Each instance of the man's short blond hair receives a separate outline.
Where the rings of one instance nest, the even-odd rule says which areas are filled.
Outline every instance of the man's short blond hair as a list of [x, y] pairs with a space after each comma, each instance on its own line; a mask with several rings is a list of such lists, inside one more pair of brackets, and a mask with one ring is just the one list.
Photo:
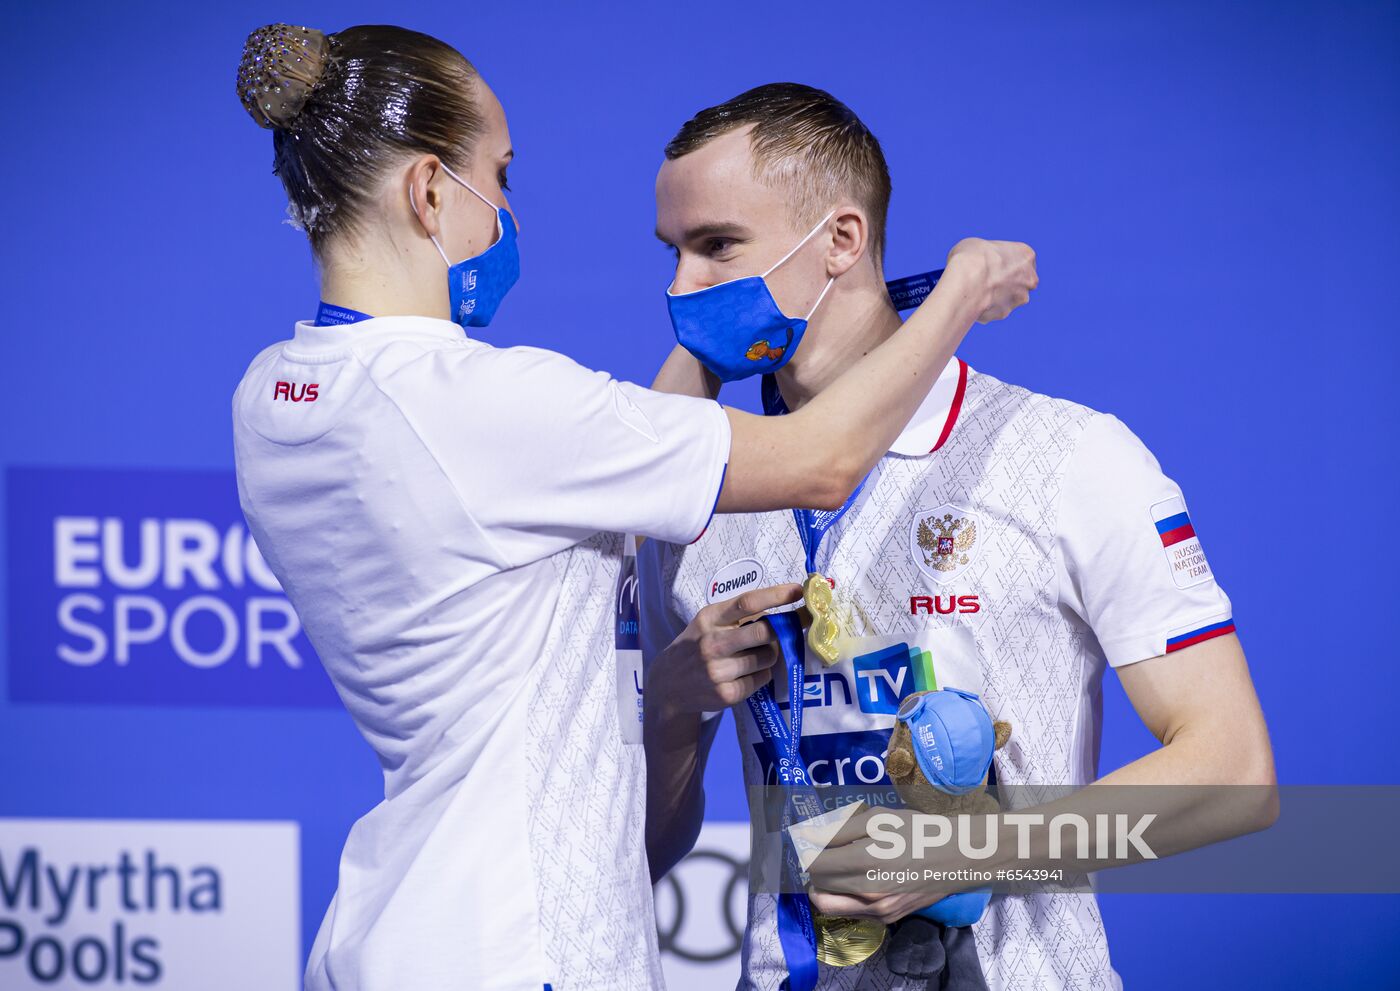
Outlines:
[[787, 190], [797, 226], [815, 222], [845, 194], [864, 208], [869, 218], [873, 256], [877, 266], [883, 257], [886, 221], [891, 189], [889, 171], [879, 142], [852, 110], [825, 91], [797, 83], [771, 83], [751, 89], [726, 102], [700, 111], [683, 125], [664, 150], [668, 160], [682, 157], [724, 134], [749, 125], [755, 176], [763, 184]]

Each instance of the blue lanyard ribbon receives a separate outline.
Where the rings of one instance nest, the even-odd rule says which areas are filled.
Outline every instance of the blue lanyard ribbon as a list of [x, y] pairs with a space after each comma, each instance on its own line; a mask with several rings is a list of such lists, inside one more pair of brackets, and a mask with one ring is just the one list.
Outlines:
[[[766, 617], [779, 641], [789, 674], [789, 725], [785, 724], [769, 682], [749, 697], [747, 701], [779, 784], [788, 790], [781, 818], [784, 872], [790, 877], [802, 881], [806, 878], [786, 827], [811, 815], [818, 807], [800, 750], [805, 653], [803, 632], [798, 612], [792, 611]], [[789, 991], [813, 991], [817, 982], [816, 938], [810, 903], [804, 891], [780, 891], [778, 895], [777, 918], [780, 942], [789, 971], [785, 986]]]
[[[799, 615], [795, 611], [767, 616], [777, 638], [789, 675], [789, 725], [785, 724], [770, 684], [765, 684], [746, 700], [761, 735], [778, 783], [788, 791], [782, 817], [785, 873], [803, 883], [806, 877], [786, 829], [821, 810], [800, 752], [805, 666], [805, 642]], [[789, 973], [784, 985], [787, 991], [814, 991], [818, 977], [815, 928], [809, 899], [804, 891], [779, 891], [777, 910], [778, 933]], [[864, 479], [839, 510], [792, 510], [803, 546], [807, 573], [815, 573], [817, 554], [822, 538], [854, 504], [865, 484]], [[765, 415], [784, 415], [789, 412], [772, 375], [763, 376], [761, 391]]]
[[314, 326], [325, 326], [349, 324], [371, 319], [370, 315], [348, 308], [331, 305], [322, 300], [319, 304]]
[[[798, 613], [790, 612], [767, 616], [777, 638], [788, 670], [790, 727], [783, 720], [770, 682], [746, 699], [779, 784], [789, 791], [782, 816], [785, 872], [805, 884], [806, 878], [786, 827], [813, 815], [821, 808], [800, 753], [805, 667], [805, 642]], [[780, 941], [789, 973], [782, 986], [789, 991], [814, 991], [818, 977], [815, 930], [809, 898], [803, 891], [779, 892], [777, 918]], [[821, 540], [856, 502], [869, 476], [865, 477], [838, 511], [798, 509], [792, 510], [803, 547], [807, 574], [817, 573], [816, 560]], [[897, 311], [915, 308], [931, 294], [945, 270], [941, 269], [887, 282], [887, 290]], [[786, 415], [789, 411], [772, 374], [762, 376], [761, 395], [765, 416]]]
[[827, 510], [793, 509], [793, 513], [804, 549], [806, 569], [809, 575], [817, 572], [816, 561], [818, 549], [825, 534], [847, 513], [862, 492], [867, 476], [856, 488], [841, 507], [836, 511]]
[[886, 282], [887, 291], [895, 308], [901, 311], [917, 307], [930, 295], [944, 273], [944, 268]]

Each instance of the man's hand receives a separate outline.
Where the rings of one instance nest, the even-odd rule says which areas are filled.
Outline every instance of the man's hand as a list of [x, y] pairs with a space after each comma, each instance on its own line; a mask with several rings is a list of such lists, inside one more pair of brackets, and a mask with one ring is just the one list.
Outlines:
[[[874, 862], [867, 848], [871, 840], [871, 820], [876, 816], [908, 817], [911, 812], [879, 806], [867, 806], [847, 820], [826, 844], [822, 852], [807, 866], [811, 879], [807, 890], [814, 910], [822, 915], [872, 918], [888, 925], [936, 901], [956, 888], [955, 884], [945, 886], [923, 883], [890, 891], [869, 891], [870, 883], [865, 880], [866, 874]], [[935, 851], [920, 860], [919, 867], [931, 866], [938, 855]]]
[[643, 734], [647, 761], [647, 850], [653, 881], [658, 880], [693, 847], [703, 816], [703, 772], [716, 720], [706, 720], [704, 713], [718, 711], [740, 702], [770, 680], [780, 652], [772, 626], [759, 618], [768, 610], [798, 601], [802, 594], [800, 585], [789, 584], [746, 591], [738, 597], [703, 608], [671, 645], [653, 659], [646, 674]]
[[654, 698], [670, 712], [693, 713], [721, 710], [742, 701], [772, 678], [772, 670], [780, 652], [772, 626], [759, 618], [767, 611], [802, 599], [802, 587], [794, 583], [749, 590], [734, 598], [704, 607], [669, 647], [658, 656], [647, 676], [648, 702]]
[[1035, 254], [1029, 245], [1019, 242], [986, 240], [978, 238], [966, 238], [956, 244], [949, 253], [947, 263], [949, 269], [957, 268], [968, 270], [970, 274], [979, 275], [985, 292], [977, 322], [984, 324], [1003, 318], [1028, 301], [1030, 292], [1038, 286]]

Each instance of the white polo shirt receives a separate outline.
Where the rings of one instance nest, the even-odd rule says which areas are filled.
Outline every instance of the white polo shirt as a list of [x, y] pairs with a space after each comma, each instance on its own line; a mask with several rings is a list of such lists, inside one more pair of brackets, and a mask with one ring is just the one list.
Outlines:
[[306, 967], [307, 988], [362, 991], [651, 989], [661, 982], [643, 837], [644, 764], [641, 748], [621, 741], [616, 696], [613, 611], [625, 530], [683, 544], [703, 531], [712, 514], [729, 450], [728, 418], [714, 402], [652, 393], [533, 347], [496, 348], [468, 339], [454, 322], [394, 316], [328, 328], [298, 322], [293, 339], [265, 349], [250, 365], [234, 398], [235, 451], [241, 504], [260, 549], [284, 588], [347, 708], [384, 767], [385, 800], [354, 825], [342, 853], [338, 886]]
[[[1096, 779], [1104, 669], [1156, 657], [1233, 630], [1229, 600], [1213, 579], [1178, 489], [1138, 439], [1114, 417], [1000, 382], [954, 359], [848, 512], [824, 537], [817, 562], [859, 639], [829, 668], [810, 658], [804, 685], [802, 757], [815, 784], [889, 786], [883, 762], [898, 703], [916, 688], [904, 645], [929, 651], [939, 684], [979, 692], [994, 718], [1012, 723], [1010, 743], [994, 755], [997, 780], [1003, 785], [1082, 785]], [[791, 512], [717, 516], [700, 541], [688, 547], [646, 541], [639, 554], [642, 646], [646, 658], [656, 657], [702, 607], [750, 588], [803, 580], [804, 553]], [[1090, 893], [995, 897], [974, 932], [987, 983], [995, 991], [1117, 988], [1098, 904]], [[750, 893], [741, 987], [773, 991], [786, 973], [772, 895]], [[922, 988], [888, 972], [882, 950], [859, 967], [820, 969], [820, 990]], [[734, 708], [746, 784], [773, 783], [753, 717], [742, 705]], [[774, 678], [779, 705], [787, 708], [787, 677]]]

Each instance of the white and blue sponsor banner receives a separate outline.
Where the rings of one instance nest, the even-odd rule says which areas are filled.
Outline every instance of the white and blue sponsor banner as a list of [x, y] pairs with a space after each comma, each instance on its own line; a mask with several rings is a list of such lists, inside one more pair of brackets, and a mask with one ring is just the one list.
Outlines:
[[40, 989], [164, 988], [173, 991], [294, 991], [301, 983], [299, 829], [295, 822], [60, 819], [0, 819], [0, 989]]
[[750, 855], [750, 823], [712, 821], [705, 821], [693, 850], [656, 885], [654, 894], [662, 965], [668, 991], [709, 991], [736, 986], [740, 975], [740, 954], [747, 917], [748, 875]]
[[301, 628], [299, 619], [255, 545], [242, 516], [232, 471], [35, 468], [11, 468], [6, 472], [7, 500], [9, 655], [8, 698], [15, 702], [260, 706], [335, 706], [340, 702]]

